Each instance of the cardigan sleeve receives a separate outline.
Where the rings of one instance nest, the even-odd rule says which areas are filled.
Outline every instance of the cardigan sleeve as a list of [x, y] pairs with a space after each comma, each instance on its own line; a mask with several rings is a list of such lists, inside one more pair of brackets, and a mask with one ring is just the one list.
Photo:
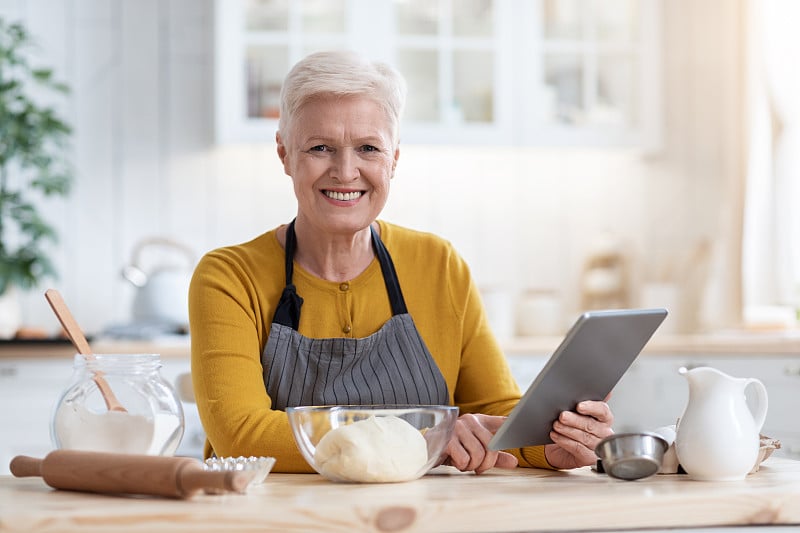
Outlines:
[[313, 472], [296, 447], [285, 411], [271, 410], [271, 401], [264, 387], [260, 357], [260, 347], [267, 333], [260, 312], [264, 298], [248, 283], [244, 265], [232, 254], [218, 251], [206, 254], [197, 266], [191, 283], [189, 297], [191, 337], [192, 377], [199, 414], [207, 436], [205, 455], [230, 456], [271, 456], [276, 458], [275, 470], [282, 472]]

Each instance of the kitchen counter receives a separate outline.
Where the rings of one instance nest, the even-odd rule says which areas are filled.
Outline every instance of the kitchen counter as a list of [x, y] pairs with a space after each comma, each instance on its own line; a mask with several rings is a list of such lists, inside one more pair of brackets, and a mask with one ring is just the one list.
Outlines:
[[[667, 335], [657, 332], [643, 350], [642, 355], [712, 355], [716, 354], [733, 355], [777, 355], [800, 356], [800, 330], [784, 330], [763, 332], [731, 331], [708, 334], [684, 335]], [[186, 335], [163, 336], [152, 340], [123, 340], [100, 338], [89, 342], [95, 353], [158, 353], [164, 358], [188, 358], [190, 354], [190, 337]], [[72, 357], [76, 351], [68, 341], [58, 342], [14, 341], [0, 341], [0, 359], [27, 357]], [[508, 356], [525, 355], [550, 355], [564, 338], [559, 336], [542, 336], [538, 337], [517, 337], [500, 341], [504, 351]]]
[[0, 531], [121, 532], [148, 531], [170, 532], [235, 531], [540, 531], [601, 529], [690, 528], [714, 526], [800, 524], [800, 462], [773, 457], [764, 463], [759, 471], [738, 482], [696, 482], [682, 475], [661, 475], [633, 482], [619, 481], [585, 468], [562, 473], [535, 469], [492, 470], [480, 476], [459, 473], [427, 476], [413, 482], [393, 484], [333, 484], [316, 475], [270, 474], [264, 484], [250, 488], [247, 494], [198, 495], [188, 501], [86, 494], [51, 489], [39, 478], [16, 478], [0, 475]]
[[[162, 358], [190, 358], [190, 337], [186, 335], [162, 336], [151, 340], [122, 340], [107, 338], [102, 338], [89, 341], [93, 352], [99, 354], [141, 353], [155, 353], [160, 354]], [[43, 358], [72, 358], [77, 351], [68, 340], [54, 339], [47, 339], [42, 341], [32, 340], [5, 340], [0, 342], [0, 359], [13, 359], [30, 357]]]
[[[755, 355], [800, 356], [800, 329], [776, 331], [725, 331], [703, 334], [664, 334], [657, 331], [642, 351], [642, 356], [675, 355], [741, 355], [750, 356]], [[558, 346], [563, 337], [543, 337], [517, 337], [501, 342], [506, 355], [551, 354]]]

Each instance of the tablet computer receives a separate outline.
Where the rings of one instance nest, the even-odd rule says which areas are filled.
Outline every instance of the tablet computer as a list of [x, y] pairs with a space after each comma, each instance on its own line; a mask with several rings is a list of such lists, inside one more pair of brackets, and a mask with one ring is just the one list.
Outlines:
[[633, 362], [667, 315], [666, 308], [587, 311], [580, 316], [489, 443], [489, 449], [498, 450], [553, 443], [549, 436], [553, 423], [562, 411], [573, 410], [579, 402], [586, 400], [603, 400], [612, 390]]

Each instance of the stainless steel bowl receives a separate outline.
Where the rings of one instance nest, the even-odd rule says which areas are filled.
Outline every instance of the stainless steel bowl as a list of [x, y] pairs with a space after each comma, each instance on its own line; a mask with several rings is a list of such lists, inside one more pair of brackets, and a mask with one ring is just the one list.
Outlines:
[[601, 459], [603, 470], [610, 476], [618, 479], [633, 480], [645, 478], [655, 474], [659, 471], [665, 453], [669, 446], [666, 440], [656, 433], [646, 432], [639, 433], [623, 433], [611, 435], [600, 442], [595, 449], [595, 453]]

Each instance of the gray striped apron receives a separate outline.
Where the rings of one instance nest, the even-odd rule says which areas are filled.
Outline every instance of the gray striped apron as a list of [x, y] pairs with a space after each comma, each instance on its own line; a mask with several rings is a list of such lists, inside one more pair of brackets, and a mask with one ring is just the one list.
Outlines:
[[381, 267], [393, 315], [376, 333], [364, 338], [336, 338], [314, 339], [303, 336], [297, 330], [303, 301], [293, 284], [293, 260], [296, 244], [293, 220], [287, 228], [285, 252], [286, 285], [276, 310], [267, 342], [261, 357], [265, 387], [272, 400], [272, 410], [283, 410], [287, 407], [310, 405], [416, 405], [423, 404], [447, 405], [449, 401], [447, 385], [407, 310], [391, 257], [376, 232], [372, 229], [372, 245]]

